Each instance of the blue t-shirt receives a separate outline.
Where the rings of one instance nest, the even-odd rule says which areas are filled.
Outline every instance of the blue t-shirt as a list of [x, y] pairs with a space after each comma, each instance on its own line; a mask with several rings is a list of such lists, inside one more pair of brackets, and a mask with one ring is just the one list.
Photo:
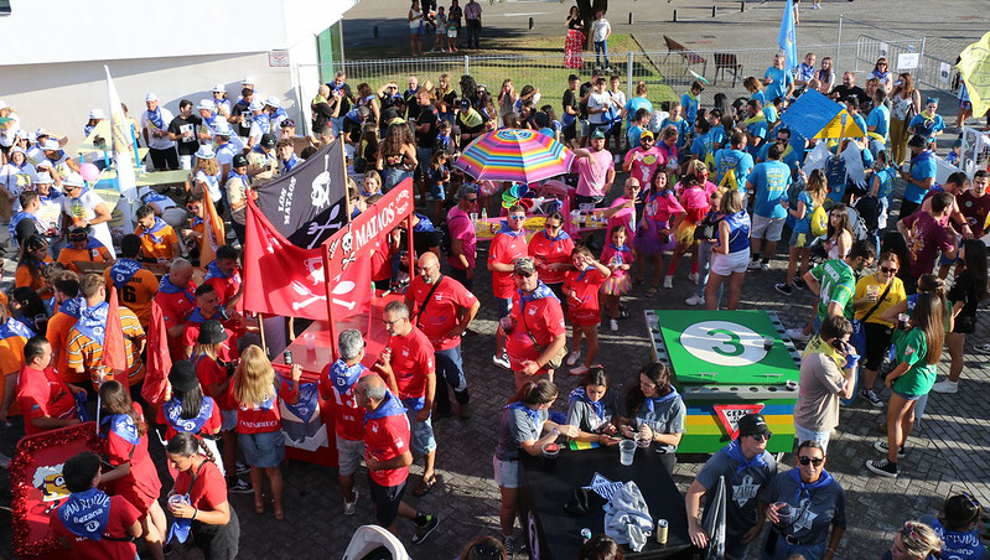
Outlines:
[[627, 139], [628, 145], [631, 149], [640, 146], [640, 137], [642, 133], [645, 129], [637, 125], [631, 125], [627, 130]]
[[888, 108], [885, 105], [881, 104], [871, 110], [866, 120], [867, 127], [875, 127], [874, 132], [886, 139], [889, 131], [890, 113]]
[[794, 233], [803, 234], [810, 234], [810, 223], [811, 217], [816, 208], [813, 200], [810, 194], [806, 191], [802, 191], [798, 194], [797, 201], [805, 203], [805, 213], [803, 218], [795, 221], [792, 229]]
[[753, 186], [755, 191], [754, 206], [754, 214], [766, 218], [786, 218], [787, 212], [779, 203], [787, 197], [787, 189], [791, 182], [791, 172], [790, 167], [780, 161], [770, 160], [756, 165], [749, 177], [749, 181]]
[[726, 135], [724, 127], [720, 124], [711, 128], [708, 133], [711, 140], [712, 145], [721, 147], [725, 143], [726, 139]]
[[888, 166], [888, 167], [874, 172], [874, 176], [880, 181], [877, 194], [878, 198], [884, 199], [889, 197], [893, 189], [893, 181], [896, 176], [897, 178], [897, 169], [893, 166]]
[[852, 116], [854, 121], [860, 128], [863, 132], [864, 137], [868, 131], [866, 118], [865, 120], [862, 115], [858, 113]]
[[716, 183], [720, 185], [726, 173], [730, 170], [734, 170], [735, 176], [741, 193], [744, 189], [750, 173], [754, 166], [753, 157], [748, 153], [739, 150], [728, 148], [724, 148], [715, 153]]
[[769, 79], [773, 80], [765, 89], [765, 95], [769, 101], [786, 96], [789, 86], [793, 84], [794, 80], [793, 75], [787, 70], [774, 67], [769, 67], [764, 74], [764, 79]]
[[930, 526], [943, 541], [942, 558], [949, 560], [984, 560], [990, 556], [980, 540], [979, 529], [966, 532], [947, 530], [938, 519], [930, 515], [924, 515], [918, 520]]
[[663, 120], [661, 124], [661, 131], [668, 126], [674, 126], [678, 132], [677, 146], [679, 149], [685, 147], [687, 135], [691, 132], [691, 125], [687, 119], [682, 118], [677, 121], [673, 121], [668, 118]]
[[652, 114], [654, 109], [651, 102], [646, 97], [632, 97], [628, 99], [624, 108], [627, 112], [627, 122], [631, 123], [637, 111], [641, 108], [647, 109]]
[[698, 112], [700, 105], [700, 95], [698, 98], [694, 98], [688, 93], [686, 93], [681, 96], [680, 100], [684, 113], [684, 117], [689, 123], [693, 123], [696, 121]]
[[[767, 120], [759, 120], [747, 125], [747, 131], [751, 137], [757, 137], [765, 140], [768, 132], [769, 124]], [[751, 152], [758, 149], [760, 147], [751, 145]]]
[[711, 504], [720, 477], [724, 477], [726, 494], [726, 528], [728, 533], [733, 536], [741, 534], [754, 526], [758, 518], [757, 504], [761, 491], [770, 484], [777, 472], [777, 465], [772, 455], [764, 451], [759, 461], [755, 461], [750, 464], [743, 464], [737, 459], [731, 456], [727, 447], [718, 451], [706, 462], [697, 476], [698, 482], [708, 490], [707, 503]]
[[933, 119], [928, 119], [922, 114], [918, 114], [913, 117], [909, 123], [908, 128], [914, 129], [914, 133], [923, 137], [930, 141], [932, 140], [935, 133], [943, 131], [945, 128], [944, 121], [940, 115], [935, 115]]
[[707, 152], [706, 146], [709, 141], [709, 134], [701, 134], [703, 135], [696, 136], [692, 142], [690, 153], [693, 154], [703, 161]]
[[[935, 179], [937, 172], [937, 168], [933, 153], [926, 150], [911, 159], [910, 173], [911, 177], [918, 181], [923, 181], [930, 178]], [[920, 204], [923, 200], [927, 190], [913, 183], [906, 184], [904, 195], [904, 200]]]
[[769, 124], [772, 124], [777, 122], [779, 118], [779, 114], [775, 105], [769, 104], [764, 106], [762, 110], [764, 116]]

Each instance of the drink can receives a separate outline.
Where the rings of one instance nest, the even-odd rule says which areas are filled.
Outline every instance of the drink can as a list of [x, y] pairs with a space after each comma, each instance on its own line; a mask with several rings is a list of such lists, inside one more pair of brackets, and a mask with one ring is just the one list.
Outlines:
[[283, 354], [283, 361], [285, 365], [293, 365], [293, 356], [291, 351], [290, 350], [286, 350]]
[[663, 519], [658, 519], [656, 525], [656, 531], [655, 536], [657, 544], [666, 545], [668, 538], [668, 524], [667, 520]]

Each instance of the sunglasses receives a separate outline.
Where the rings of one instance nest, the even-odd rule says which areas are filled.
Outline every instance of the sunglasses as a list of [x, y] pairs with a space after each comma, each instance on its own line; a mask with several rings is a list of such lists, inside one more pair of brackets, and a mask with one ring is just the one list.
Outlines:
[[524, 278], [528, 278], [534, 275], [534, 273], [518, 272], [513, 272], [514, 276], [516, 276]]
[[510, 218], [508, 219], [517, 220], [525, 220], [527, 216], [523, 215], [512, 215], [508, 217]]
[[895, 274], [898, 270], [898, 268], [890, 267], [880, 267], [879, 270], [885, 273], [891, 274]]
[[762, 442], [767, 441], [772, 437], [772, 433], [762, 434], [755, 434], [749, 435], [758, 443]]
[[545, 225], [545, 229], [556, 229], [562, 226], [559, 225], [561, 224], [556, 224], [546, 223]]
[[824, 458], [813, 458], [806, 456], [800, 456], [799, 461], [800, 465], [805, 466], [811, 464], [817, 467], [821, 466], [824, 461]]

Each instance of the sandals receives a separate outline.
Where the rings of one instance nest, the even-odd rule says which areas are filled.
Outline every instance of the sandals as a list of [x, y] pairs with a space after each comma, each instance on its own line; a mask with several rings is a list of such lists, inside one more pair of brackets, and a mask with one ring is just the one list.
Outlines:
[[413, 495], [417, 497], [421, 497], [427, 495], [433, 488], [437, 483], [438, 480], [436, 474], [433, 474], [429, 479], [425, 478], [421, 479], [420, 484], [413, 490]]
[[262, 501], [255, 501], [254, 507], [255, 509], [256, 514], [263, 514], [264, 512], [264, 502]]

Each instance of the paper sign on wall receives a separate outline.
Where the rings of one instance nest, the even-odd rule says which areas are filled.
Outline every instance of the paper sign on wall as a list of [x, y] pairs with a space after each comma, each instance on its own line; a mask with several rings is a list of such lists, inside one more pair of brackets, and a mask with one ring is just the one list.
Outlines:
[[939, 80], [941, 84], [948, 84], [950, 80], [951, 74], [951, 65], [947, 63], [943, 62], [940, 65]]
[[898, 55], [897, 64], [897, 70], [899, 71], [917, 69], [920, 62], [920, 53], [902, 53]]

